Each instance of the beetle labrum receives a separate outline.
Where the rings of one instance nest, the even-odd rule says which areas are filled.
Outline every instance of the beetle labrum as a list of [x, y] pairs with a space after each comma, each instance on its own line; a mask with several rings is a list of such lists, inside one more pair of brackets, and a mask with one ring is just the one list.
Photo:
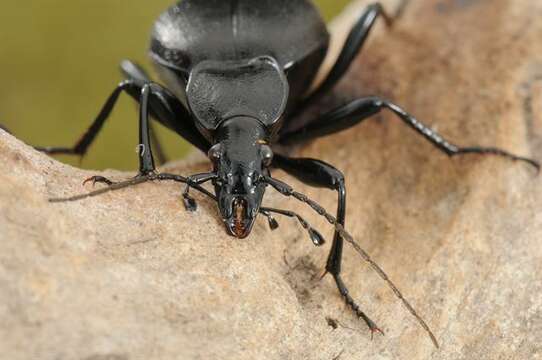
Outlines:
[[[148, 181], [168, 180], [186, 183], [183, 198], [186, 209], [195, 210], [196, 203], [189, 193], [191, 187], [215, 199], [228, 232], [239, 239], [248, 236], [258, 215], [266, 216], [272, 229], [278, 226], [272, 213], [296, 218], [308, 232], [315, 245], [322, 245], [325, 239], [303, 218], [292, 211], [261, 207], [266, 186], [306, 203], [335, 226], [335, 233], [326, 265], [326, 273], [332, 274], [341, 295], [356, 315], [364, 320], [372, 332], [381, 331], [354, 301], [340, 275], [343, 242], [347, 241], [376, 269], [438, 345], [431, 331], [380, 269], [345, 231], [346, 190], [344, 176], [339, 170], [321, 160], [291, 157], [273, 152], [273, 144], [287, 145], [329, 135], [351, 127], [384, 109], [390, 111], [438, 149], [450, 156], [466, 154], [491, 154], [526, 162], [538, 168], [538, 162], [497, 148], [459, 147], [449, 142], [392, 102], [376, 97], [359, 98], [302, 124], [298, 123], [299, 116], [324, 94], [328, 93], [345, 73], [365, 42], [370, 31], [380, 16], [390, 25], [392, 20], [378, 3], [371, 4], [363, 11], [351, 31], [335, 63], [321, 84], [313, 92], [308, 91], [327, 52], [329, 37], [325, 24], [313, 4], [307, 0], [183, 0], [163, 13], [155, 23], [151, 38], [150, 55], [166, 86], [153, 82], [141, 67], [126, 60], [120, 65], [126, 77], [113, 91], [94, 122], [75, 146], [38, 148], [46, 153], [84, 155], [107, 119], [121, 93], [126, 92], [140, 104], [139, 129], [139, 175], [133, 179], [116, 183], [98, 175], [86, 180], [104, 183], [108, 186], [94, 192], [54, 201], [76, 200]], [[207, 154], [213, 165], [212, 171], [187, 177], [156, 172], [152, 151], [149, 118], [161, 123]], [[338, 206], [335, 218], [314, 202], [271, 175], [270, 168], [279, 168], [308, 184], [338, 191]], [[200, 186], [207, 182], [214, 184], [214, 194]]]

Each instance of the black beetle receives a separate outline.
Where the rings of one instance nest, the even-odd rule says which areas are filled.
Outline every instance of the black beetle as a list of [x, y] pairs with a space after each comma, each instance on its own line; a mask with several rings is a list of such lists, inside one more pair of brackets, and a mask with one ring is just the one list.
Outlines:
[[[451, 143], [393, 103], [377, 97], [360, 98], [302, 124], [298, 120], [303, 112], [331, 89], [344, 74], [362, 47], [376, 20], [381, 17], [390, 25], [392, 21], [379, 3], [371, 4], [364, 10], [352, 29], [337, 60], [321, 84], [312, 92], [308, 91], [326, 55], [329, 37], [325, 24], [313, 4], [307, 0], [183, 0], [163, 13], [155, 24], [151, 38], [150, 55], [167, 87], [152, 82], [141, 66], [125, 60], [121, 67], [127, 79], [118, 85], [87, 132], [72, 148], [39, 148], [45, 152], [84, 155], [110, 113], [121, 92], [125, 91], [140, 103], [139, 175], [134, 179], [118, 183], [96, 176], [86, 180], [105, 183], [110, 186], [91, 193], [60, 200], [75, 200], [151, 180], [171, 180], [185, 183], [184, 204], [191, 211], [197, 206], [188, 189], [194, 188], [215, 199], [228, 232], [239, 239], [248, 236], [258, 214], [266, 215], [272, 228], [278, 226], [271, 213], [297, 218], [318, 246], [324, 243], [323, 237], [299, 215], [290, 211], [260, 207], [267, 185], [307, 203], [334, 224], [336, 229], [325, 271], [333, 276], [341, 294], [357, 315], [365, 320], [371, 331], [380, 331], [354, 301], [340, 275], [343, 241], [354, 241], [344, 230], [346, 199], [344, 175], [331, 165], [320, 160], [288, 157], [273, 152], [272, 146], [293, 144], [344, 130], [385, 109], [389, 110], [438, 149], [450, 156], [472, 153], [493, 154], [527, 162], [538, 169], [538, 162], [496, 148], [460, 147]], [[212, 171], [187, 177], [156, 173], [151, 146], [149, 115], [190, 142], [208, 155], [213, 164]], [[280, 168], [309, 185], [336, 190], [339, 195], [336, 219], [312, 201], [282, 182], [271, 177], [270, 167]], [[434, 343], [438, 346], [433, 334], [392, 284], [396, 293], [429, 333]], [[212, 194], [199, 185], [212, 181], [216, 194]], [[355, 248], [383, 275], [381, 271], [360, 248], [353, 244]]]

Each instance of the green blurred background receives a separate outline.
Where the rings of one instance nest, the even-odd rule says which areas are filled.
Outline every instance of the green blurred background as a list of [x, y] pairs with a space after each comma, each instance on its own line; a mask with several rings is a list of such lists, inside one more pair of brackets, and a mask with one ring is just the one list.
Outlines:
[[[9, 0], [3, 2], [0, 17], [0, 122], [26, 143], [36, 145], [71, 146], [90, 124], [110, 93], [121, 78], [118, 68], [119, 62], [125, 58], [136, 60], [151, 70], [146, 55], [150, 30], [157, 16], [175, 1], [171, 0], [103, 0], [85, 1], [63, 0], [43, 0], [17, 1]], [[85, 168], [100, 169], [109, 168], [137, 170], [135, 147], [137, 143], [137, 111], [133, 100], [124, 94], [119, 102], [112, 116], [80, 165]], [[165, 152], [170, 159], [181, 158], [191, 148], [180, 137], [163, 128], [158, 128], [158, 135], [164, 144]], [[327, 21], [347, 4], [350, 0], [315, 0]], [[57, 156], [59, 160], [69, 163], [79, 165], [77, 157]]]

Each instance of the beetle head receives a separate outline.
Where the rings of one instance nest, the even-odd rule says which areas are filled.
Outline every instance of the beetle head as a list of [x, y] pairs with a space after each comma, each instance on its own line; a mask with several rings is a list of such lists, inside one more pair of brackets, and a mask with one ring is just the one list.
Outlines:
[[209, 157], [213, 163], [217, 178], [214, 182], [220, 212], [227, 229], [231, 235], [241, 238], [248, 236], [259, 212], [266, 186], [264, 175], [268, 173], [267, 167], [271, 164], [273, 154], [271, 149], [265, 140], [265, 131], [263, 125], [255, 119], [247, 117], [237, 117], [225, 121], [219, 129], [216, 143], [209, 151]]

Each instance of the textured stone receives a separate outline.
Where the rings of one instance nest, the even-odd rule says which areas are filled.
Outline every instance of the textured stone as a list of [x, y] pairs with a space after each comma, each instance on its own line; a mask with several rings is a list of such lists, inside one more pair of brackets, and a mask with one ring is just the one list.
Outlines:
[[[198, 195], [199, 211], [190, 214], [183, 210], [180, 186], [173, 184], [148, 184], [73, 203], [50, 204], [47, 198], [84, 192], [81, 181], [94, 173], [69, 167], [36, 152], [0, 129], [0, 355], [7, 359], [326, 359], [407, 359], [542, 359], [542, 252], [541, 179], [529, 166], [497, 158], [473, 156], [448, 159], [386, 112], [350, 130], [315, 141], [297, 150], [298, 155], [322, 158], [345, 171], [348, 188], [348, 230], [371, 253], [430, 324], [442, 347], [437, 350], [386, 286], [347, 246], [343, 268], [345, 280], [365, 311], [380, 325], [387, 335], [371, 338], [363, 323], [346, 310], [330, 277], [319, 282], [330, 241], [323, 250], [313, 247], [303, 230], [290, 219], [279, 219], [281, 227], [271, 233], [265, 219], [259, 219], [250, 237], [240, 241], [226, 235], [214, 204]], [[378, 26], [366, 48], [333, 96], [322, 100], [321, 109], [361, 95], [378, 94], [393, 100], [458, 144], [493, 145], [542, 159], [541, 81], [542, 77], [542, 3], [535, 1], [411, 0], [402, 17], [391, 30]], [[283, 198], [269, 189], [265, 204], [298, 210], [330, 239], [333, 231], [304, 205]], [[281, 172], [274, 173], [331, 210], [335, 205], [335, 194], [301, 185]], [[209, 167], [201, 155], [167, 166], [168, 171], [187, 175]], [[134, 175], [107, 170], [103, 174], [119, 180]], [[333, 330], [324, 318], [335, 318], [343, 325]]]

